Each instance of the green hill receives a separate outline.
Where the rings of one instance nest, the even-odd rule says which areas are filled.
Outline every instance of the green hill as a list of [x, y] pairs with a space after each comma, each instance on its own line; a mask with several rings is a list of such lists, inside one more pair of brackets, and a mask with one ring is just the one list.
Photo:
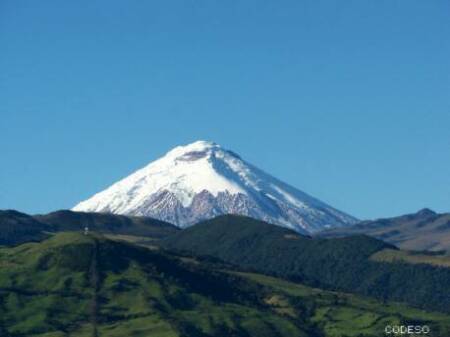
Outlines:
[[111, 241], [98, 236], [63, 233], [41, 243], [26, 244], [13, 248], [0, 248], [0, 330], [3, 336], [109, 336], [184, 336], [315, 336], [314, 332], [309, 333], [308, 326], [302, 327], [292, 319], [280, 315], [273, 311], [257, 296], [258, 286], [232, 275], [210, 271], [162, 253], [120, 242]]
[[182, 231], [165, 239], [162, 244], [165, 248], [179, 251], [185, 254], [199, 256], [211, 256], [235, 265], [244, 270], [259, 272], [303, 283], [315, 287], [338, 291], [352, 292], [373, 297], [385, 301], [399, 301], [424, 309], [450, 312], [450, 269], [430, 265], [396, 262], [386, 263], [374, 261], [371, 256], [382, 250], [396, 248], [379, 240], [365, 236], [357, 236], [334, 239], [311, 238], [299, 235], [292, 231], [249, 218], [229, 215], [204, 222]]
[[226, 270], [224, 265], [187, 258], [122, 242], [110, 240], [96, 234], [61, 233], [39, 243], [28, 243], [12, 248], [0, 248], [0, 336], [5, 337], [125, 337], [157, 336], [162, 337], [253, 337], [285, 337], [335, 337], [354, 336], [379, 337], [386, 324], [425, 324], [431, 327], [431, 337], [445, 337], [450, 330], [450, 316], [412, 309], [403, 305], [383, 303], [356, 296], [320, 290], [261, 275]]

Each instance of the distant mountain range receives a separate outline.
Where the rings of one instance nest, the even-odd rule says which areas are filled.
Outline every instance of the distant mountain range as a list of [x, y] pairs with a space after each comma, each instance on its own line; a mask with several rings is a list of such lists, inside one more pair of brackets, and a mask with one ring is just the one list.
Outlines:
[[[116, 234], [143, 237], [163, 238], [179, 231], [178, 227], [166, 222], [147, 217], [128, 216], [105, 213], [85, 212], [77, 212], [66, 210], [52, 212], [48, 214], [31, 216], [14, 210], [0, 210], [0, 245], [15, 245], [30, 241], [39, 241], [47, 237], [49, 233], [65, 231], [82, 231], [86, 226], [93, 231], [106, 234]], [[323, 238], [346, 237], [360, 235], [368, 235], [394, 245], [402, 249], [414, 251], [428, 251], [433, 252], [446, 251], [450, 253], [450, 213], [438, 214], [428, 209], [424, 209], [416, 213], [392, 218], [381, 219], [370, 221], [364, 221], [350, 227], [321, 231], [314, 235]]]
[[445, 250], [450, 252], [450, 213], [439, 214], [429, 209], [423, 209], [416, 213], [392, 218], [387, 218], [370, 221], [364, 221], [350, 227], [344, 228], [339, 228], [327, 230], [317, 233], [318, 236], [329, 238], [336, 237], [343, 237], [362, 234], [371, 236], [393, 244], [403, 249], [412, 250], [421, 250], [436, 251]]
[[326, 228], [343, 227], [351, 225], [357, 222], [355, 218], [328, 205], [262, 171], [233, 152], [225, 149], [213, 142], [198, 141], [188, 145], [176, 147], [161, 158], [153, 162], [101, 192], [75, 206], [73, 210], [77, 211], [109, 213], [151, 217], [172, 223], [180, 227], [188, 227], [200, 221], [224, 214], [236, 214], [248, 216], [295, 230], [301, 233], [313, 233]]

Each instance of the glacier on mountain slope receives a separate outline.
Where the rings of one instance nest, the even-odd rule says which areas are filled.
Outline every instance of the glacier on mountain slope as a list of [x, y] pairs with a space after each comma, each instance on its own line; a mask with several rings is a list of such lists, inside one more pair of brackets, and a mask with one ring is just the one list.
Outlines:
[[236, 154], [223, 148], [214, 142], [198, 141], [188, 145], [176, 147], [164, 156], [76, 206], [72, 210], [79, 211], [104, 212], [120, 214], [148, 216], [171, 222], [181, 227], [185, 227], [221, 214], [239, 214], [249, 216], [279, 225], [291, 228], [302, 233], [315, 232], [324, 228], [345, 226], [355, 223], [356, 219], [336, 209], [273, 177], [243, 160]]

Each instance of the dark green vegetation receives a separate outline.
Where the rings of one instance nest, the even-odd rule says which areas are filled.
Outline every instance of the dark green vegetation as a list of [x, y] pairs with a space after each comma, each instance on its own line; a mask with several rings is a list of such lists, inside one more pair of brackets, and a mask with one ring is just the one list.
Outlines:
[[378, 262], [371, 259], [371, 255], [386, 249], [395, 249], [395, 247], [368, 236], [358, 236], [334, 239], [311, 238], [299, 235], [287, 229], [270, 225], [253, 219], [237, 216], [223, 216], [197, 225], [170, 236], [162, 242], [164, 247], [189, 255], [214, 257], [237, 266], [243, 269], [280, 277], [315, 287], [338, 291], [351, 292], [373, 297], [383, 301], [394, 301], [403, 302], [423, 309], [450, 312], [450, 268], [441, 268], [425, 264], [416, 264], [392, 262], [388, 263]]
[[15, 245], [26, 242], [33, 241], [39, 241], [47, 237], [49, 233], [54, 233], [64, 231], [83, 231], [86, 226], [93, 231], [117, 235], [122, 235], [138, 237], [140, 242], [144, 242], [165, 237], [178, 231], [178, 228], [166, 222], [146, 217], [134, 217], [109, 214], [76, 212], [65, 210], [53, 212], [45, 215], [41, 215], [31, 216], [11, 210], [12, 211], [0, 211], [0, 245]]
[[49, 230], [49, 226], [39, 222], [29, 215], [12, 210], [0, 210], [0, 245], [13, 245], [31, 241], [38, 241], [48, 237], [45, 232]]
[[375, 221], [364, 221], [354, 226], [346, 228], [339, 228], [321, 232], [318, 236], [327, 237], [343, 237], [353, 235], [363, 234], [371, 236], [393, 244], [402, 249], [420, 251], [424, 250], [433, 251], [445, 250], [450, 252], [450, 213], [438, 214], [428, 209], [424, 209], [416, 213], [392, 218], [373, 220]]
[[0, 335], [7, 337], [90, 337], [94, 336], [117, 337], [151, 336], [166, 337], [198, 337], [215, 336], [232, 337], [267, 336], [306, 337], [382, 336], [385, 324], [417, 323], [430, 325], [433, 337], [445, 337], [449, 331], [450, 317], [443, 314], [428, 313], [398, 304], [386, 304], [356, 296], [319, 290], [261, 275], [225, 270], [225, 265], [183, 257], [122, 242], [110, 240], [96, 234], [60, 233], [45, 241], [0, 249]]
[[52, 227], [55, 232], [66, 231], [82, 231], [87, 225], [91, 231], [103, 233], [117, 234], [126, 235], [155, 238], [162, 238], [177, 232], [178, 228], [173, 225], [166, 222], [147, 217], [138, 217], [101, 213], [77, 212], [66, 210], [62, 210], [43, 215], [34, 216], [37, 220]]

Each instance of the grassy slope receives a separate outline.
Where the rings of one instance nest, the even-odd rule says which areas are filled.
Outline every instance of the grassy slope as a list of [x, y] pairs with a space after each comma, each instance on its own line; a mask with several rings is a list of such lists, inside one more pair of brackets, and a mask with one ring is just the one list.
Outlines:
[[237, 273], [268, 287], [288, 298], [292, 307], [299, 303], [300, 310], [311, 315], [311, 320], [317, 324], [325, 333], [329, 337], [356, 336], [363, 334], [377, 336], [381, 336], [386, 325], [403, 324], [408, 324], [412, 322], [416, 324], [426, 324], [430, 326], [433, 336], [446, 336], [450, 331], [450, 316], [444, 314], [427, 312], [396, 303], [384, 303], [368, 298], [349, 294], [325, 291], [259, 274], [247, 273]]
[[450, 267], [450, 256], [444, 255], [433, 255], [422, 253], [399, 250], [385, 249], [372, 255], [371, 258], [372, 260], [382, 262], [389, 262], [391, 263], [402, 262], [414, 264], [426, 264], [443, 267]]
[[106, 336], [110, 337], [135, 336], [268, 336], [314, 336], [314, 332], [305, 332], [309, 327], [301, 327], [291, 318], [280, 315], [257, 297], [259, 287], [234, 276], [206, 270], [161, 253], [101, 238], [70, 233], [58, 235], [41, 243], [24, 244], [18, 247], [0, 250], [0, 331], [2, 336]]
[[424, 312], [401, 305], [382, 303], [357, 296], [320, 290], [262, 275], [219, 270], [223, 265], [175, 256], [92, 235], [87, 236], [71, 233], [61, 233], [46, 241], [26, 244], [13, 248], [0, 248], [0, 335], [19, 337], [90, 337], [94, 336], [123, 337], [156, 336], [160, 337], [251, 336], [266, 337], [287, 336], [291, 337], [314, 336], [338, 337], [349, 336], [380, 336], [386, 324], [417, 322], [431, 325], [433, 333], [432, 337], [445, 337], [450, 330], [450, 317], [442, 314]]

